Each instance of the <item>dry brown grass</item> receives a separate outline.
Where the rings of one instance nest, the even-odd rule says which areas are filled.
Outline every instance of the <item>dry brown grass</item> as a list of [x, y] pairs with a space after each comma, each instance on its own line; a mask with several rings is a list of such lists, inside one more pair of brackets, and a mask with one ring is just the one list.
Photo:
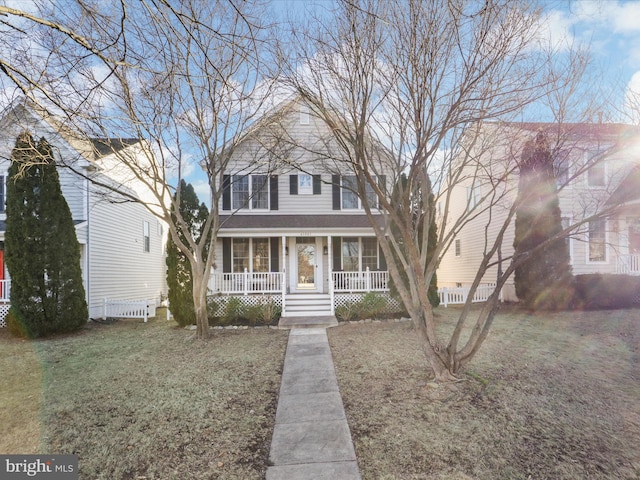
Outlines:
[[[329, 331], [333, 357], [363, 479], [640, 479], [640, 310], [531, 315], [517, 310], [504, 309], [497, 318], [487, 341], [464, 375], [465, 381], [448, 387], [430, 384], [424, 360], [410, 322], [396, 323], [346, 325]], [[451, 329], [457, 310], [439, 309], [440, 329]]]
[[145, 324], [129, 320], [110, 325], [96, 325], [77, 335], [33, 342], [18, 341], [2, 333], [0, 337], [0, 365], [2, 369], [2, 422], [15, 418], [14, 424], [31, 420], [29, 431], [13, 429], [3, 436], [2, 453], [76, 453], [79, 457], [81, 478], [104, 479], [211, 479], [258, 479], [264, 477], [273, 427], [286, 341], [286, 332], [270, 330], [217, 331], [208, 342], [188, 341], [192, 333], [175, 327], [173, 322], [158, 320]]

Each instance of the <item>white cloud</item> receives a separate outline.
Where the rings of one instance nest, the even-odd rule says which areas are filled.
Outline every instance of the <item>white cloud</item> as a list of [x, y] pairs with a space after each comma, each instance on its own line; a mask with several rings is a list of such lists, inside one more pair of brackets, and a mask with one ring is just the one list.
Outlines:
[[640, 71], [636, 71], [627, 85], [627, 89], [625, 95], [625, 101], [624, 110], [625, 120], [630, 121], [635, 124], [640, 124]]
[[197, 195], [200, 202], [204, 202], [210, 208], [210, 200], [211, 194], [210, 187], [206, 180], [200, 180], [190, 181]]

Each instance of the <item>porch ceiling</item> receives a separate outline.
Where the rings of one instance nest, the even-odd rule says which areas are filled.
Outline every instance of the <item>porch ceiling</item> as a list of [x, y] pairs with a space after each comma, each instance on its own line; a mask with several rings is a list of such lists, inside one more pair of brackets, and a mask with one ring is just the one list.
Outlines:
[[[345, 215], [341, 214], [331, 215], [240, 215], [220, 216], [221, 234], [226, 230], [257, 229], [274, 230], [291, 229], [318, 230], [325, 231], [331, 229], [347, 229], [352, 228], [356, 229], [371, 228], [371, 224], [365, 215]], [[382, 225], [385, 218], [381, 215], [375, 216], [377, 224]]]

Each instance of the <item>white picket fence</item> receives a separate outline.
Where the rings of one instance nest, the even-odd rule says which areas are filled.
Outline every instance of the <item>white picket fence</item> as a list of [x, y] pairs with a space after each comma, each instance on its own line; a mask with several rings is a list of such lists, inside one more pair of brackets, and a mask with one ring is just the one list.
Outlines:
[[143, 318], [145, 323], [149, 319], [147, 318], [155, 316], [156, 305], [154, 300], [122, 300], [104, 299], [104, 318]]
[[[458, 305], [466, 303], [470, 290], [470, 286], [466, 286], [464, 287], [443, 287], [438, 290], [440, 301], [440, 305], [446, 307], [449, 305]], [[478, 286], [472, 300], [473, 303], [486, 301], [494, 291], [497, 285], [493, 284], [484, 284]], [[500, 291], [500, 301], [504, 300]]]

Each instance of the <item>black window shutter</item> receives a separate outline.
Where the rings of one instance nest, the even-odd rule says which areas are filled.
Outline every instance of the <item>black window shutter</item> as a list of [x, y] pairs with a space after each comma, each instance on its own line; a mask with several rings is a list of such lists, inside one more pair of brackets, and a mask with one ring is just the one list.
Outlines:
[[385, 271], [388, 269], [385, 257], [383, 252], [379, 245], [378, 247], [379, 251], [379, 268], [381, 271]]
[[[379, 187], [386, 197], [386, 177], [385, 175], [381, 175], [379, 176], [378, 177], [378, 183]], [[378, 199], [378, 203], [377, 208], [380, 209], [381, 207], [381, 203], [379, 197]]]
[[278, 176], [273, 174], [270, 178], [270, 210], [278, 210], [279, 207], [278, 202]]
[[270, 255], [271, 257], [270, 264], [271, 262], [270, 269], [271, 272], [279, 272], [279, 241], [278, 237], [270, 237]]
[[341, 237], [333, 237], [332, 240], [333, 270], [334, 271], [341, 271], [342, 269], [341, 241]]
[[290, 195], [298, 195], [298, 175], [291, 175], [289, 176], [290, 182]]
[[316, 195], [320, 195], [321, 193], [321, 175], [317, 174], [313, 174], [313, 194]]
[[333, 210], [341, 210], [340, 191], [340, 175], [332, 175], [332, 196]]
[[223, 254], [223, 273], [231, 273], [231, 238], [222, 238]]
[[223, 190], [222, 199], [222, 210], [231, 210], [231, 175], [223, 175], [223, 182], [222, 186]]

